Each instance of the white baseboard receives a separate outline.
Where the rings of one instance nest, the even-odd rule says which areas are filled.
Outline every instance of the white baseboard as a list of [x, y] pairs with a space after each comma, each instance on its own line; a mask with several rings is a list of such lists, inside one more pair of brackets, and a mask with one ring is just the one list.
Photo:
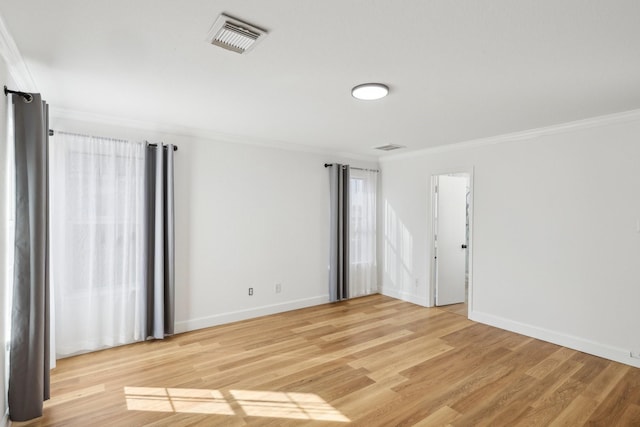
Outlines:
[[393, 298], [408, 302], [425, 307], [429, 307], [427, 303], [426, 298], [413, 294], [395, 289], [389, 288], [381, 288], [379, 292], [381, 294]]
[[7, 410], [0, 419], [0, 427], [8, 427], [10, 426], [10, 422], [8, 412], [8, 408]]
[[329, 295], [323, 295], [314, 297], [290, 301], [231, 312], [224, 313], [198, 318], [175, 322], [175, 333], [181, 333], [234, 322], [298, 309], [324, 304], [329, 302]]
[[538, 339], [600, 357], [636, 367], [640, 367], [640, 359], [631, 358], [629, 350], [611, 346], [575, 336], [527, 324], [496, 316], [490, 314], [474, 311], [469, 313], [469, 319], [474, 321], [503, 329]]

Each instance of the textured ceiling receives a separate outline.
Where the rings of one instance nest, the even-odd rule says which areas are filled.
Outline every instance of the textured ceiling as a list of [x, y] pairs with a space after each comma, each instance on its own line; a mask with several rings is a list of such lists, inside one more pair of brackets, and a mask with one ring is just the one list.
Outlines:
[[[393, 142], [415, 150], [640, 108], [640, 0], [485, 0], [393, 1], [389, 0], [317, 1], [283, 0], [187, 0], [91, 0], [0, 0], [0, 11], [41, 92], [55, 109], [101, 115], [266, 142], [279, 142], [366, 155], [386, 155], [371, 148]], [[269, 36], [247, 55], [241, 55], [209, 45], [204, 39], [217, 16], [223, 11], [269, 30]], [[349, 91], [354, 85], [372, 81], [386, 83], [392, 88], [389, 96], [381, 101], [365, 102], [353, 99]]]

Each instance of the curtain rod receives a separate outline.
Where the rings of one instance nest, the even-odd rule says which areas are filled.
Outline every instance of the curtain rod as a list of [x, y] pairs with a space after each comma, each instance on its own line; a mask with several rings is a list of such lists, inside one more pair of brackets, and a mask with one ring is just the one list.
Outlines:
[[57, 132], [61, 134], [80, 137], [90, 138], [103, 139], [107, 139], [116, 141], [121, 142], [128, 142], [127, 140], [123, 139], [114, 138], [98, 136], [95, 136], [87, 134], [70, 132], [62, 131], [55, 131], [51, 129], [49, 129], [49, 136], [54, 136], [55, 132]]
[[[173, 151], [178, 151], [178, 147], [175, 145], [173, 145]], [[159, 144], [148, 144], [148, 146], [154, 146], [154, 147], [158, 145]], [[167, 148], [167, 146], [163, 145], [163, 148]]]
[[[367, 171], [372, 172], [379, 173], [380, 171], [376, 169], [361, 168], [355, 167], [350, 167], [350, 169], [358, 170], [363, 171]], [[325, 168], [333, 166], [333, 164], [325, 163], [324, 166]]]
[[[81, 136], [89, 137], [93, 137], [92, 136], [83, 134], [78, 134], [61, 131], [57, 131], [58, 132], [65, 134]], [[49, 136], [54, 136], [56, 131], [55, 131], [53, 129], [49, 129]], [[149, 146], [156, 146], [159, 144], [151, 144], [146, 141], [144, 142]], [[178, 147], [175, 145], [173, 145], [173, 151], [178, 151]], [[116, 139], [118, 140], [117, 138], [107, 138], [110, 139]], [[120, 140], [121, 141], [126, 142], [126, 140]], [[167, 147], [163, 145], [163, 149]], [[99, 138], [101, 137], [97, 137], [95, 138]]]
[[[33, 99], [33, 95], [29, 93], [18, 91], [16, 91], [8, 89], [6, 85], [4, 85], [4, 93], [6, 97], [9, 94], [13, 94], [24, 97], [27, 102], [31, 102]], [[50, 136], [54, 136], [56, 132], [52, 129], [48, 129], [48, 135]], [[174, 152], [178, 150], [178, 147], [174, 144], [173, 148]], [[157, 146], [157, 144], [147, 144], [150, 146]], [[163, 147], [165, 147], [164, 144]]]
[[[159, 145], [154, 143], [150, 143], [147, 141], [144, 142], [147, 143], [148, 146], [157, 146]], [[175, 145], [173, 145], [173, 151], [177, 151], [178, 149], [179, 148]], [[167, 146], [166, 146], [161, 143], [161, 145], [163, 148], [167, 148]]]
[[4, 85], [4, 93], [6, 97], [9, 94], [13, 94], [21, 96], [29, 103], [33, 101], [33, 95], [29, 93], [18, 91], [16, 91], [8, 89], [6, 85]]

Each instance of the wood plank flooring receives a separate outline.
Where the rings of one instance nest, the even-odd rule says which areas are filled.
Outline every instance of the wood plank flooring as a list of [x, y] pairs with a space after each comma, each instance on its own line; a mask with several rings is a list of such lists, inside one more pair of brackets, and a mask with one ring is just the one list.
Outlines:
[[438, 307], [442, 310], [444, 310], [449, 312], [467, 317], [468, 317], [468, 304], [466, 303], [457, 303], [459, 304], [454, 304]]
[[44, 417], [14, 426], [294, 426], [302, 425], [413, 426], [578, 426], [583, 425], [640, 426], [640, 370], [631, 367], [477, 323], [439, 308], [428, 309], [379, 295], [319, 306], [177, 335], [163, 341], [145, 342], [61, 360], [52, 374], [52, 399], [46, 403]]

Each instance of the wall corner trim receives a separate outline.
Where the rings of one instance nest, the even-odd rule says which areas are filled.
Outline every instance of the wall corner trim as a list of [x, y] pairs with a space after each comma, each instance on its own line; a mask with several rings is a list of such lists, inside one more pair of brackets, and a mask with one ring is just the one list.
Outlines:
[[635, 367], [640, 367], [640, 360], [631, 358], [628, 350], [593, 341], [579, 337], [519, 322], [498, 316], [475, 311], [469, 313], [469, 319], [481, 323], [527, 336], [586, 353]]
[[539, 137], [544, 136], [608, 125], [618, 123], [640, 120], [640, 109], [605, 115], [579, 120], [533, 129], [455, 143], [449, 144], [393, 155], [378, 158], [379, 163], [383, 163], [398, 160], [420, 157], [433, 154], [478, 148], [496, 144], [517, 142], [532, 141]]
[[38, 92], [37, 86], [30, 71], [23, 58], [14, 40], [5, 23], [4, 19], [0, 14], [0, 55], [4, 60], [7, 66], [9, 72], [16, 86], [10, 89], [29, 92]]

